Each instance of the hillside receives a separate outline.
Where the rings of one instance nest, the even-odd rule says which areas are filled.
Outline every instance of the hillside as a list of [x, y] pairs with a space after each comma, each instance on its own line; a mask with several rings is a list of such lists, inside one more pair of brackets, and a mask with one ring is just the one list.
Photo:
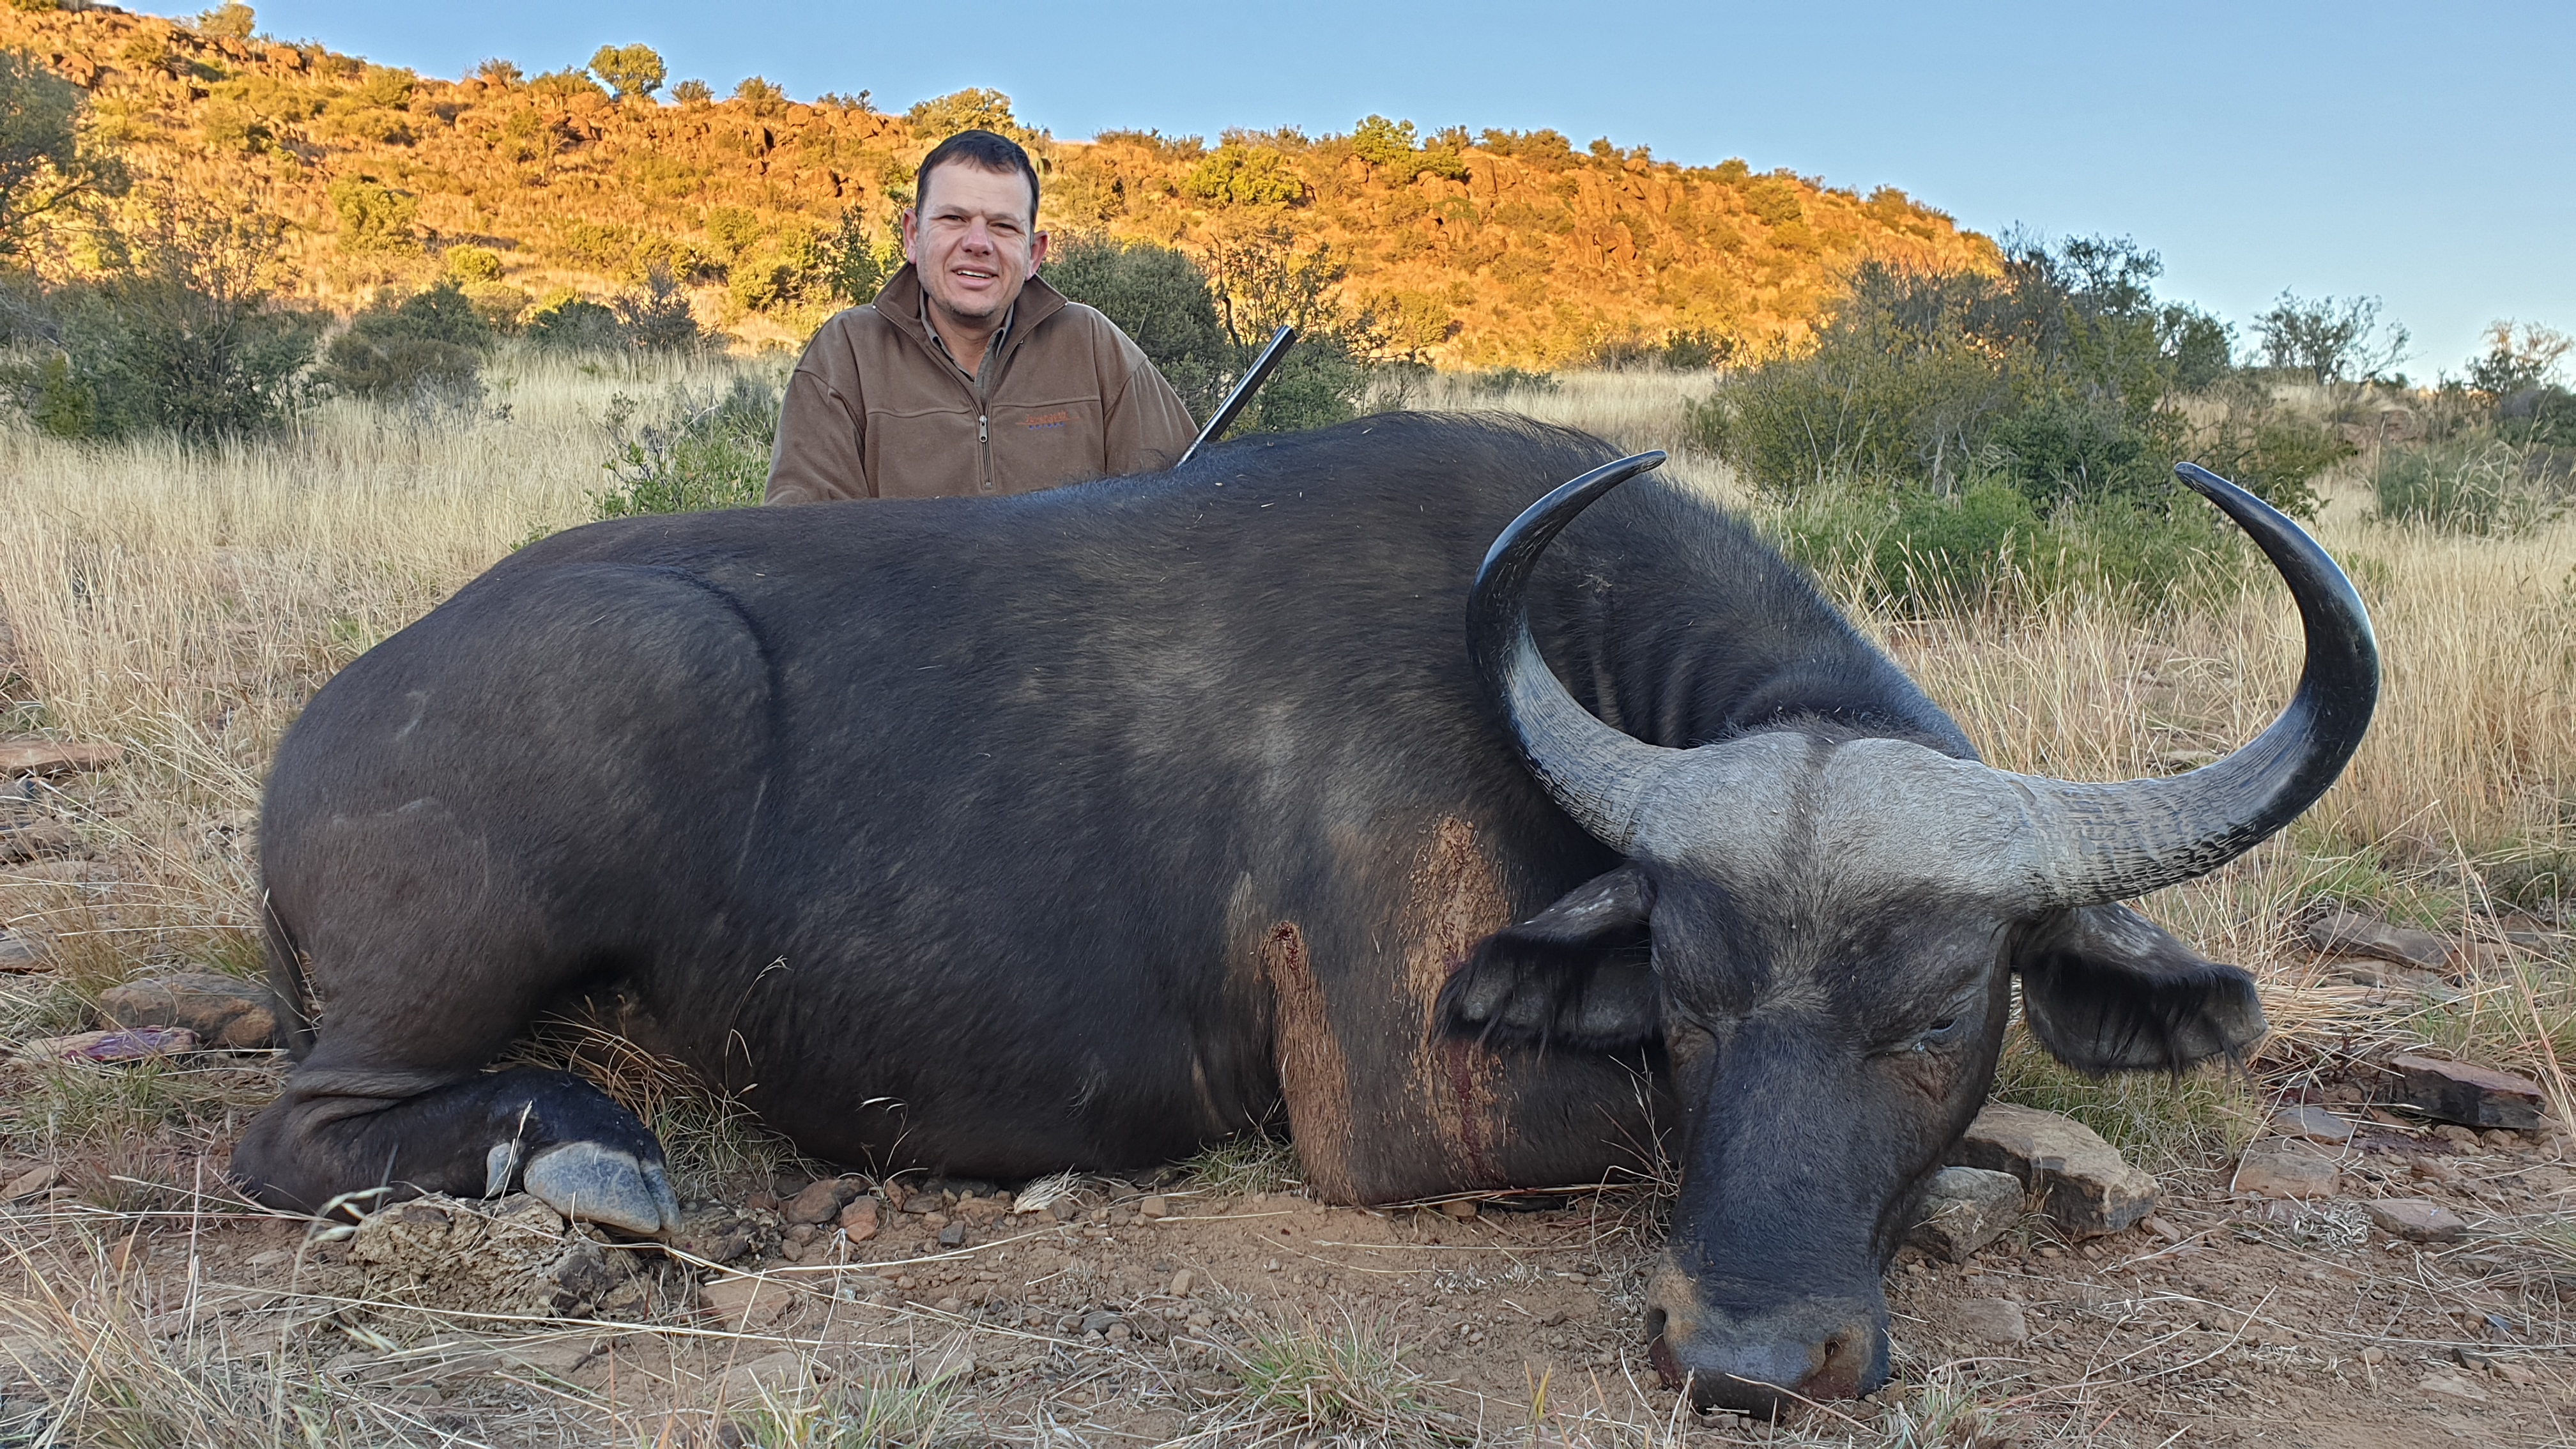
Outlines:
[[1416, 135], [1413, 125], [1370, 118], [1347, 135], [1230, 134], [1216, 143], [1116, 132], [1080, 143], [1022, 129], [999, 94], [969, 91], [889, 115], [854, 97], [797, 102], [754, 80], [726, 99], [617, 99], [578, 71], [522, 79], [508, 66], [454, 82], [376, 66], [318, 45], [229, 36], [106, 8], [0, 11], [0, 47], [27, 50], [88, 91], [99, 136], [119, 146], [148, 196], [156, 186], [283, 216], [299, 292], [344, 308], [377, 285], [424, 282], [451, 268], [450, 249], [470, 245], [499, 254], [466, 271], [503, 305], [632, 287], [657, 270], [681, 282], [702, 320], [752, 341], [795, 341], [830, 304], [812, 280], [820, 240], [850, 222], [882, 243], [924, 151], [960, 122], [1005, 125], [1027, 140], [1045, 170], [1047, 224], [1175, 245], [1206, 260], [1248, 237], [1288, 238], [1303, 252], [1326, 246], [1347, 270], [1343, 299], [1387, 319], [1396, 346], [1448, 366], [1552, 365], [1611, 342], [1693, 332], [1753, 344], [1801, 338], [1849, 264], [1874, 256], [1940, 267], [1981, 264], [1992, 244], [1891, 188], [1866, 196], [1735, 162], [1691, 169], [1596, 141], [1586, 151], [1553, 132]]

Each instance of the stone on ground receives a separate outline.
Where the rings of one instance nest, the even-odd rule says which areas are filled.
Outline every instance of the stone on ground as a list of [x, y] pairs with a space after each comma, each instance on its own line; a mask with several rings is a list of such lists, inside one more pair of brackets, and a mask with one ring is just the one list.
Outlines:
[[842, 1208], [837, 1218], [838, 1225], [851, 1242], [858, 1243], [873, 1239], [879, 1231], [880, 1207], [878, 1199], [871, 1195], [863, 1195], [852, 1200]]
[[40, 972], [46, 969], [45, 958], [32, 944], [17, 936], [0, 931], [0, 973], [25, 974]]
[[2241, 1157], [2230, 1186], [2232, 1193], [2281, 1199], [2309, 1199], [2333, 1196], [2340, 1184], [2340, 1171], [2335, 1162], [2304, 1146], [2288, 1142], [2270, 1142], [2248, 1147]]
[[2425, 1199], [2387, 1199], [2364, 1203], [2364, 1208], [2373, 1224], [2392, 1237], [2414, 1242], [2431, 1243], [2456, 1241], [2467, 1233], [2468, 1225], [2464, 1219], [2444, 1206]]
[[115, 744], [72, 744], [36, 739], [0, 740], [0, 776], [50, 776], [101, 769], [120, 760], [124, 753], [123, 747]]
[[2338, 906], [2329, 906], [2304, 919], [2300, 931], [2310, 946], [2321, 953], [2351, 955], [2396, 961], [2424, 967], [2439, 967], [2451, 954], [2451, 942], [2433, 933], [2397, 925]]
[[2021, 1180], [2009, 1173], [1974, 1167], [1951, 1166], [1936, 1172], [1927, 1185], [1909, 1241], [1924, 1251], [1951, 1263], [1963, 1262], [2005, 1232], [2021, 1214], [2026, 1197]]
[[1951, 1320], [1967, 1338], [1979, 1343], [2001, 1346], [2017, 1345], [2028, 1341], [2029, 1333], [2026, 1316], [2020, 1304], [2001, 1299], [1969, 1299], [1955, 1306]]
[[2275, 1113], [2271, 1120], [2272, 1129], [2286, 1137], [2294, 1137], [2332, 1145], [2347, 1142], [2353, 1137], [2355, 1129], [2351, 1122], [2324, 1108], [2310, 1105], [2291, 1105]]
[[2390, 1061], [2398, 1077], [2395, 1100], [2436, 1120], [2476, 1127], [2534, 1130], [2542, 1126], [2543, 1096], [2538, 1084], [2515, 1074], [2471, 1064], [2405, 1053]]
[[810, 1183], [782, 1206], [781, 1214], [787, 1223], [819, 1225], [834, 1221], [844, 1204], [856, 1194], [857, 1184], [827, 1178]]
[[2061, 1115], [2012, 1104], [1989, 1102], [1950, 1155], [1953, 1164], [2009, 1173], [2040, 1199], [2043, 1209], [2067, 1232], [2081, 1238], [2125, 1231], [2154, 1210], [2158, 1192], [2153, 1176], [2126, 1163], [2119, 1153], [2089, 1128]]
[[196, 1032], [179, 1027], [140, 1027], [128, 1029], [104, 1030], [28, 1040], [17, 1049], [18, 1059], [29, 1062], [78, 1061], [100, 1064], [125, 1063], [198, 1050], [200, 1042]]
[[109, 988], [99, 998], [100, 1015], [119, 1027], [182, 1027], [194, 1032], [208, 1045], [220, 1049], [260, 1049], [276, 1045], [277, 1019], [273, 998], [265, 987], [214, 973], [186, 972], [149, 978]]

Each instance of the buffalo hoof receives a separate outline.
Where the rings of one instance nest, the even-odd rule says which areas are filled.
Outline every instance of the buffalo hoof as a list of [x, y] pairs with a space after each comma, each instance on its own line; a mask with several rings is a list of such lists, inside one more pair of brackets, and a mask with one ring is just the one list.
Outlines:
[[664, 1238], [679, 1225], [679, 1208], [663, 1164], [594, 1143], [575, 1141], [541, 1151], [528, 1162], [522, 1175], [526, 1190], [569, 1219], [585, 1220], [642, 1237]]

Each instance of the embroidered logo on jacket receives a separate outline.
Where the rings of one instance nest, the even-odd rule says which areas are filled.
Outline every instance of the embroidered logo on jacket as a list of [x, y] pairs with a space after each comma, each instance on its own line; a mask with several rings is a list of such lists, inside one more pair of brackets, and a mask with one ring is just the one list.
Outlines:
[[1033, 430], [1062, 428], [1068, 425], [1070, 418], [1069, 410], [1060, 410], [1047, 414], [1030, 416], [1023, 423], [1023, 428]]

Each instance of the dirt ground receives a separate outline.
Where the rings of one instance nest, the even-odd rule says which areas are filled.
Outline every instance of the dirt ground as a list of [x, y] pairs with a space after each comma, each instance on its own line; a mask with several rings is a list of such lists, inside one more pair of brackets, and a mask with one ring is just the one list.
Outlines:
[[[840, 1178], [817, 1225], [809, 1170], [731, 1180], [696, 1204], [678, 1251], [594, 1241], [530, 1201], [397, 1206], [360, 1231], [250, 1209], [221, 1179], [229, 1142], [284, 1070], [273, 1053], [231, 1051], [119, 1066], [8, 1064], [0, 1084], [0, 1444], [670, 1445], [1448, 1443], [1631, 1446], [1738, 1443], [2422, 1446], [2576, 1444], [2576, 1374], [2561, 1296], [2576, 1279], [2576, 1137], [2442, 1129], [2374, 1107], [2366, 1075], [2310, 1081], [2299, 1093], [2365, 1125], [2343, 1156], [2341, 1196], [2301, 1205], [2230, 1195], [2228, 1163], [2164, 1173], [2160, 1211], [2137, 1231], [2068, 1244], [2037, 1214], [1965, 1265], [1901, 1254], [1888, 1279], [1896, 1381], [1867, 1402], [1816, 1406], [1776, 1425], [1686, 1412], [1646, 1365], [1641, 1292], [1670, 1202], [1654, 1183], [1373, 1211], [1323, 1206], [1298, 1192], [1286, 1149], [1242, 1147], [1146, 1179], [1007, 1184]], [[145, 865], [67, 850], [0, 868], [0, 916], [25, 950], [0, 977], [10, 1042], [71, 1025], [72, 1002], [94, 989]], [[2411, 1245], [2370, 1227], [2363, 1200], [2428, 1196], [2469, 1220], [2462, 1242]], [[87, 785], [68, 817], [112, 818], [116, 801]], [[238, 854], [237, 822], [205, 830], [208, 853]]]

